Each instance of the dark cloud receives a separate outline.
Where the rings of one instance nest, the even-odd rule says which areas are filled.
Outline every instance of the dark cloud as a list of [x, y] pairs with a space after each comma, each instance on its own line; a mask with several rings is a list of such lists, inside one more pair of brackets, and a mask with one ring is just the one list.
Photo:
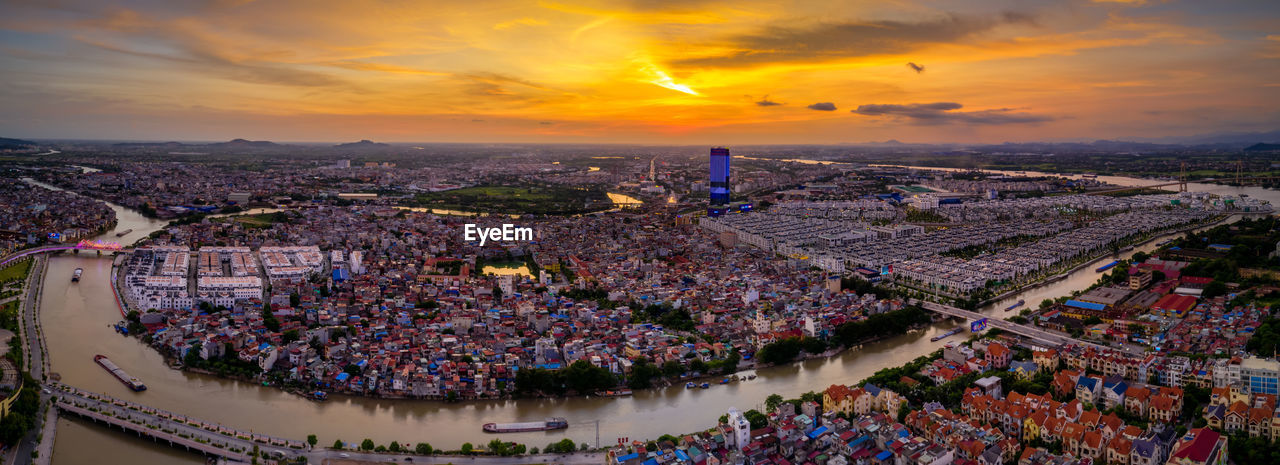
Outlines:
[[834, 111], [837, 109], [834, 103], [828, 102], [822, 102], [818, 103], [815, 103], [807, 106], [807, 108], [814, 110], [825, 111]]
[[914, 71], [918, 74], [925, 71], [925, 66], [917, 64], [913, 62], [908, 62], [906, 66]]
[[775, 106], [782, 105], [782, 103], [777, 102], [769, 100], [768, 95], [766, 95], [759, 101], [755, 102], [756, 105], [761, 106]]
[[542, 121], [538, 123], [541, 125], [553, 125], [554, 123], [555, 122], [547, 121]]
[[961, 109], [963, 105], [953, 102], [937, 102], [918, 104], [875, 104], [861, 105], [850, 112], [867, 116], [885, 116], [909, 121], [918, 124], [946, 124], [953, 123], [976, 124], [1014, 124], [1037, 123], [1051, 121], [1053, 117], [1019, 112], [1006, 108], [965, 112], [953, 111]]
[[1020, 13], [1006, 12], [988, 17], [975, 17], [950, 14], [939, 18], [917, 22], [889, 21], [890, 20], [834, 23], [827, 22], [801, 27], [775, 26], [765, 28], [757, 32], [727, 38], [726, 43], [712, 44], [736, 50], [722, 55], [691, 58], [675, 61], [677, 66], [714, 67], [727, 67], [779, 62], [804, 61], [821, 61], [910, 51], [927, 44], [954, 42], [1005, 24], [1032, 23], [1032, 17]]

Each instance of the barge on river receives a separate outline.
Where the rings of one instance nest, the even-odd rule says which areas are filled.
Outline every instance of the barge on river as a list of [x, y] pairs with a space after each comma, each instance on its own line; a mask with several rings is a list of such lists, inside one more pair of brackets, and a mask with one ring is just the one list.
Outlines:
[[112, 362], [104, 355], [95, 355], [94, 360], [96, 362], [129, 388], [135, 391], [143, 391], [148, 388], [138, 379], [129, 375]]
[[510, 433], [523, 432], [546, 431], [564, 429], [568, 427], [567, 421], [563, 418], [556, 417], [547, 419], [541, 422], [505, 423], [487, 423], [482, 426], [484, 432], [491, 433]]
[[931, 338], [931, 342], [936, 342], [961, 332], [965, 329], [962, 327], [957, 327], [942, 334], [935, 336]]

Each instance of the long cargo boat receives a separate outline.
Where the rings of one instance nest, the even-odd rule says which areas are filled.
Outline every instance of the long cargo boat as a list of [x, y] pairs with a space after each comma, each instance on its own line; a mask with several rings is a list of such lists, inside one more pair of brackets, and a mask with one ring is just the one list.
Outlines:
[[595, 394], [600, 397], [618, 397], [631, 396], [633, 393], [633, 391], [629, 389], [624, 389], [620, 390], [616, 390], [596, 391]]
[[148, 388], [138, 379], [129, 375], [113, 363], [106, 356], [98, 354], [93, 358], [96, 362], [129, 388], [135, 391], [143, 391]]
[[1025, 304], [1025, 300], [1024, 299], [1020, 299], [1020, 300], [1006, 308], [1005, 311], [1010, 311]]
[[563, 418], [556, 417], [540, 422], [506, 423], [487, 423], [482, 426], [484, 432], [491, 433], [509, 433], [522, 432], [545, 431], [564, 429], [568, 427], [567, 421]]
[[1095, 270], [1097, 272], [1103, 272], [1108, 270], [1114, 267], [1120, 263], [1120, 262], [1121, 261], [1117, 260], [1109, 263], [1100, 267]]
[[119, 232], [115, 235], [118, 237], [122, 237], [132, 232], [134, 230], [132, 229], [127, 229], [127, 230], [120, 232]]
[[963, 327], [957, 327], [942, 334], [935, 336], [931, 338], [931, 342], [936, 342], [943, 339], [951, 336], [963, 331]]

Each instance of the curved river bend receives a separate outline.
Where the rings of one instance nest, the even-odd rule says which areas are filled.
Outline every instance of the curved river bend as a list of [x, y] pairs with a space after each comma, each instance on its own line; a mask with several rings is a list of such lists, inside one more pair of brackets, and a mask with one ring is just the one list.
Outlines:
[[[489, 401], [450, 404], [432, 401], [384, 400], [336, 396], [322, 404], [266, 387], [169, 369], [158, 353], [133, 339], [117, 335], [109, 326], [120, 320], [109, 286], [111, 260], [86, 253], [52, 257], [45, 282], [41, 317], [52, 368], [67, 384], [233, 426], [300, 439], [316, 433], [322, 446], [339, 439], [353, 443], [369, 437], [379, 444], [428, 442], [435, 446], [456, 449], [464, 442], [484, 444], [494, 437], [480, 431], [485, 422], [534, 421], [553, 416], [565, 417], [571, 425], [567, 430], [501, 435], [504, 439], [541, 447], [566, 437], [594, 444], [598, 420], [600, 443], [607, 445], [622, 437], [640, 439], [707, 429], [730, 407], [759, 408], [770, 393], [791, 397], [835, 383], [853, 383], [884, 367], [899, 365], [941, 347], [946, 341], [931, 342], [929, 338], [957, 326], [947, 321], [919, 331], [860, 347], [833, 357], [758, 370], [758, 379], [698, 390], [687, 390], [682, 386], [641, 391], [628, 398], [580, 398], [545, 400]], [[76, 420], [60, 419], [53, 460], [54, 465], [121, 463], [203, 463], [199, 457]], [[1088, 286], [1098, 278], [1092, 263], [1071, 274], [1067, 279], [1024, 291], [988, 305], [984, 311], [993, 316], [1007, 316], [1003, 309], [1022, 298], [1030, 305]], [[113, 230], [100, 238], [129, 244], [164, 225], [113, 204], [120, 220], [116, 230], [134, 229], [128, 236], [116, 238]], [[92, 362], [92, 357], [101, 352], [149, 386], [146, 392], [133, 393]], [[1237, 195], [1243, 193], [1280, 205], [1280, 192], [1261, 189], [1193, 184], [1190, 189]], [[1158, 181], [1103, 176], [1104, 181], [1122, 185], [1154, 184]], [[81, 282], [70, 284], [70, 276], [76, 267], [85, 269]], [[1154, 249], [1154, 241], [1125, 254]]]

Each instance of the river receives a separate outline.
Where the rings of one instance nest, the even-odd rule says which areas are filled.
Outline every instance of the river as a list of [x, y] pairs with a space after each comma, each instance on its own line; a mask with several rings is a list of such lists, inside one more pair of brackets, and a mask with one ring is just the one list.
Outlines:
[[[116, 335], [108, 325], [121, 319], [110, 295], [111, 260], [86, 253], [53, 257], [49, 263], [41, 311], [52, 371], [59, 373], [67, 384], [237, 427], [300, 439], [315, 433], [323, 446], [339, 439], [353, 443], [369, 437], [379, 444], [429, 442], [434, 446], [456, 450], [463, 442], [486, 443], [495, 436], [480, 432], [485, 422], [533, 421], [552, 416], [566, 417], [571, 427], [561, 431], [500, 435], [504, 439], [541, 447], [564, 438], [595, 444], [597, 420], [601, 445], [608, 445], [621, 437], [643, 439], [710, 428], [729, 407], [759, 408], [770, 393], [792, 398], [806, 391], [819, 391], [834, 383], [852, 384], [885, 367], [896, 366], [942, 347], [947, 340], [933, 342], [929, 339], [958, 325], [944, 321], [929, 328], [850, 350], [836, 356], [758, 370], [758, 379], [690, 391], [680, 385], [636, 392], [633, 397], [470, 402], [452, 404], [432, 401], [386, 400], [338, 396], [319, 404], [269, 387], [169, 369], [158, 353], [132, 338]], [[52, 460], [55, 465], [122, 463], [202, 463], [196, 455], [174, 454], [165, 447], [79, 422], [61, 420]], [[1115, 259], [1107, 256], [1083, 267], [1065, 279], [1002, 299], [985, 307], [984, 313], [1000, 317], [1013, 313], [1002, 310], [1022, 298], [1028, 307], [1090, 285], [1097, 279], [1096, 265]], [[100, 352], [149, 386], [146, 392], [133, 393], [91, 361]], [[135, 229], [128, 237], [143, 237], [163, 225], [114, 205], [120, 220], [119, 230]], [[1280, 205], [1280, 192], [1262, 189], [1193, 184], [1190, 189], [1237, 195], [1242, 193]], [[1152, 184], [1158, 181], [1109, 177], [1100, 180], [1122, 185]], [[70, 283], [69, 276], [77, 266], [86, 270], [79, 284]], [[1154, 240], [1123, 255], [1154, 249]], [[102, 238], [114, 238], [112, 231]]]

